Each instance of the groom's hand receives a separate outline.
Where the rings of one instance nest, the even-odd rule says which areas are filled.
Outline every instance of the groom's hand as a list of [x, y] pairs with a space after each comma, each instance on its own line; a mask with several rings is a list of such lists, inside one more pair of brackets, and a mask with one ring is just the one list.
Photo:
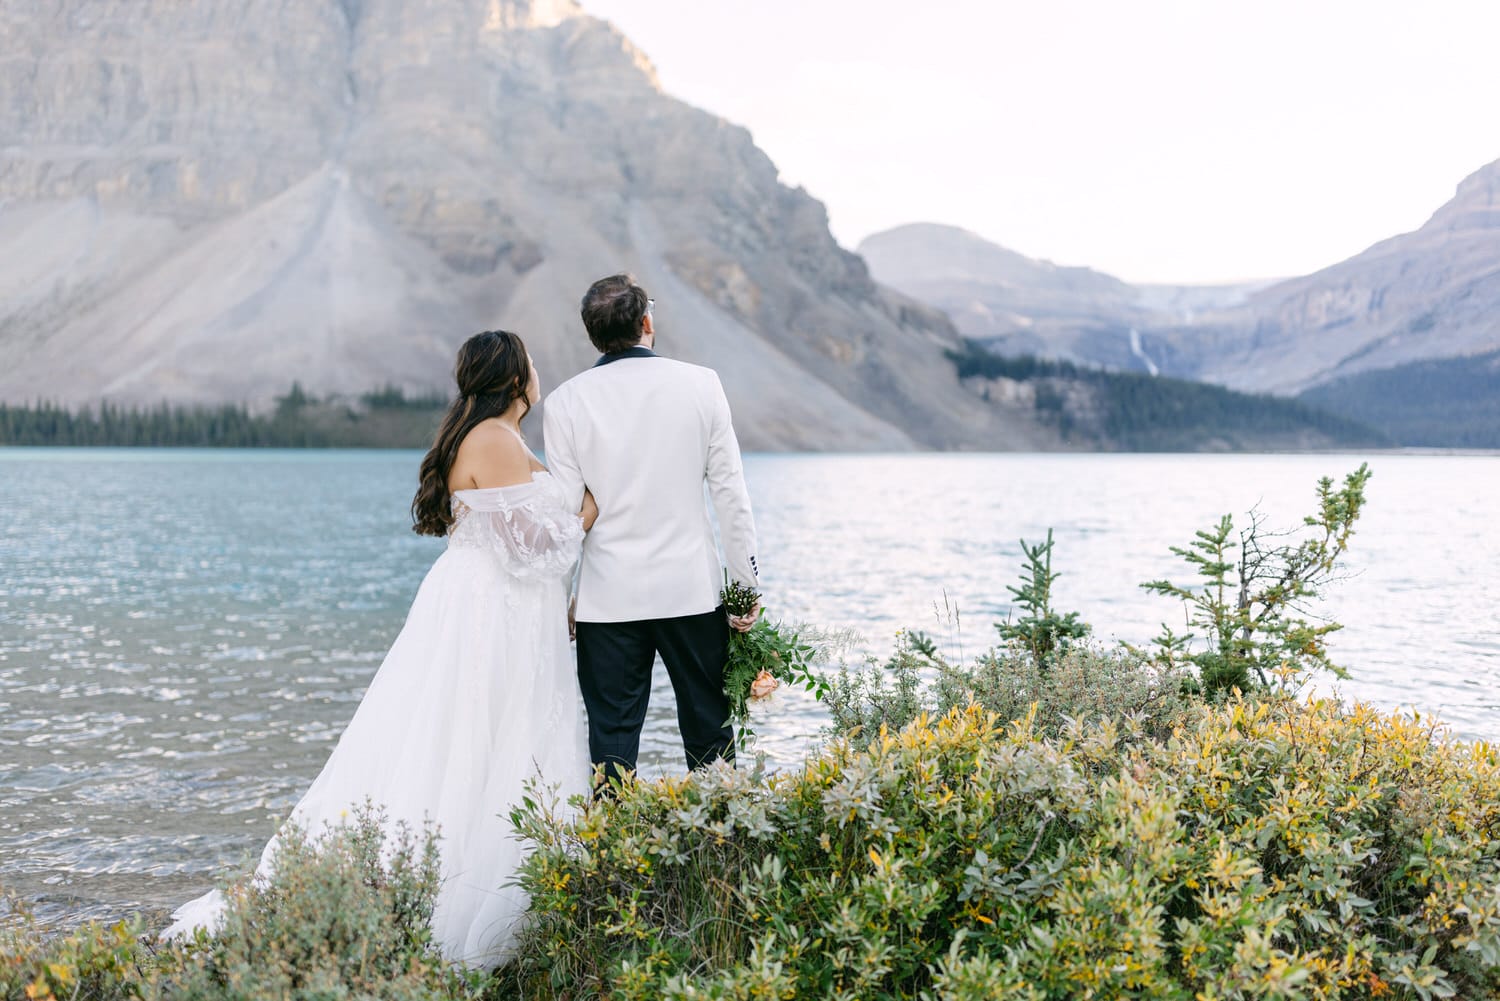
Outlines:
[[577, 603], [576, 594], [570, 598], [567, 615], [570, 640], [576, 640], [576, 605]]
[[729, 615], [729, 621], [730, 627], [737, 632], [744, 633], [749, 631], [758, 619], [762, 610], [761, 602], [757, 600], [753, 608], [747, 614], [739, 616]]

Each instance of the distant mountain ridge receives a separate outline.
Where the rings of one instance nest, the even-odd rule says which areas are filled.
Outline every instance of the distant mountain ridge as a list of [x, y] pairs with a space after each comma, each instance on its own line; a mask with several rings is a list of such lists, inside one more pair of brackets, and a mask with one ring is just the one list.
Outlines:
[[1200, 375], [1231, 386], [1293, 393], [1355, 374], [1419, 361], [1480, 355], [1500, 348], [1500, 162], [1496, 160], [1462, 181], [1453, 197], [1419, 229], [1381, 241], [1355, 257], [1307, 276], [1282, 282], [1253, 294], [1243, 306], [1205, 320], [1227, 349], [1220, 356], [1206, 355], [1200, 362]]
[[1261, 284], [1210, 286], [1133, 285], [1091, 268], [1062, 266], [1022, 255], [955, 226], [917, 222], [870, 235], [856, 249], [867, 260], [876, 279], [922, 301], [944, 309], [964, 336], [986, 343], [1001, 354], [1030, 354], [1078, 363], [1148, 371], [1158, 366], [1129, 333], [1158, 325], [1192, 321], [1197, 315], [1241, 302]]
[[168, 5], [122, 0], [13, 0], [0, 30], [0, 288], [0, 401], [268, 403], [297, 380], [313, 394], [357, 394], [389, 383], [414, 392], [448, 387], [455, 346], [472, 331], [499, 326], [523, 333], [549, 386], [593, 362], [575, 305], [592, 278], [628, 269], [655, 295], [662, 351], [719, 369], [748, 448], [1056, 448], [1057, 435], [962, 392], [944, 352], [960, 339], [944, 315], [876, 285], [862, 260], [835, 244], [821, 203], [778, 182], [776, 168], [743, 130], [662, 94], [649, 60], [615, 29], [567, 0], [344, 0], [284, 5], [198, 0]]
[[[876, 279], [948, 312], [961, 332], [1002, 355], [1034, 355], [1082, 364], [1210, 382], [1243, 391], [1295, 395], [1400, 436], [1415, 433], [1425, 445], [1500, 440], [1481, 380], [1455, 377], [1464, 358], [1486, 367], [1500, 349], [1500, 160], [1471, 174], [1421, 228], [1380, 242], [1357, 256], [1311, 275], [1259, 285], [1205, 287], [1133, 286], [1087, 268], [1064, 268], [1024, 257], [954, 227], [918, 223], [873, 235], [859, 245]], [[1394, 424], [1371, 420], [1393, 393], [1425, 401]], [[1444, 398], [1433, 389], [1440, 384], [1461, 396]]]

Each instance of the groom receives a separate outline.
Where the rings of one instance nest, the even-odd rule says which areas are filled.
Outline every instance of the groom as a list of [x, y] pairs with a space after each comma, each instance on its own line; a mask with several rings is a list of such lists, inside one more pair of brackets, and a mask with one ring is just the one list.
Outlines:
[[656, 356], [653, 300], [626, 274], [595, 281], [581, 300], [581, 316], [591, 341], [602, 354], [594, 366], [556, 388], [544, 403], [544, 445], [547, 462], [571, 509], [579, 508], [587, 486], [601, 511], [585, 541], [576, 594], [576, 629], [579, 682], [588, 713], [591, 758], [609, 780], [634, 769], [648, 702], [654, 656], [660, 653], [676, 695], [679, 724], [689, 769], [733, 756], [733, 733], [722, 683], [730, 628], [748, 631], [758, 614], [729, 619], [719, 599], [723, 578], [704, 492], [705, 480], [717, 516], [729, 578], [753, 587], [757, 582], [755, 529], [728, 403], [714, 370]]

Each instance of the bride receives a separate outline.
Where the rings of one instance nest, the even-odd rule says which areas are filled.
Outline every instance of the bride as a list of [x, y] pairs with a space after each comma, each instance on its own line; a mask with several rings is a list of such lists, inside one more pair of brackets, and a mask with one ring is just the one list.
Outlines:
[[[390, 823], [437, 824], [443, 877], [432, 920], [435, 938], [446, 958], [490, 968], [503, 961], [528, 902], [523, 890], [508, 885], [522, 852], [506, 818], [535, 774], [565, 795], [588, 791], [590, 772], [587, 733], [576, 672], [571, 667], [564, 583], [598, 510], [587, 493], [580, 513], [565, 508], [562, 491], [525, 444], [518, 424], [539, 397], [538, 375], [520, 338], [511, 332], [491, 331], [472, 336], [460, 349], [455, 370], [459, 393], [422, 464], [412, 515], [417, 533], [447, 537], [448, 545], [422, 582], [407, 619], [328, 761], [288, 818], [312, 834], [339, 821], [368, 798], [384, 808]], [[163, 938], [217, 925], [225, 903], [217, 890], [181, 906]], [[262, 855], [255, 878], [269, 877], [277, 844], [274, 836]]]

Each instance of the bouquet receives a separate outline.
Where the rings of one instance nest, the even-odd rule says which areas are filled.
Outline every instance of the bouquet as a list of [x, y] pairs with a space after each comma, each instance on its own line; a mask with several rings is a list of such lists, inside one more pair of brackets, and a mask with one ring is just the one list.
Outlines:
[[[779, 623], [772, 625], [763, 614], [747, 632], [731, 631], [724, 677], [724, 691], [728, 699], [730, 714], [727, 722], [740, 728], [740, 741], [743, 747], [753, 741], [754, 732], [748, 725], [750, 703], [763, 701], [783, 683], [800, 685], [822, 701], [828, 690], [828, 683], [812, 669], [816, 653], [813, 646], [800, 640], [798, 634]], [[730, 616], [750, 615], [760, 601], [759, 591], [738, 582], [729, 582], [727, 572], [721, 598]]]

